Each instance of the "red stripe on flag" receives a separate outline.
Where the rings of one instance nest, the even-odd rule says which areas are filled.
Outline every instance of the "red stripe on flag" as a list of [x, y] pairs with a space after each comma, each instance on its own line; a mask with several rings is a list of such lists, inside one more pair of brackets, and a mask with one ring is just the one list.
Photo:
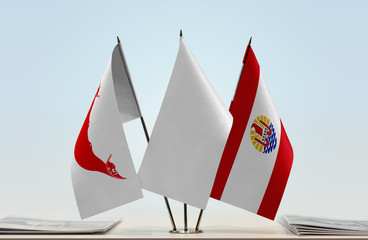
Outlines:
[[267, 187], [261, 203], [259, 208], [257, 214], [270, 219], [273, 220], [276, 214], [284, 192], [288, 179], [291, 170], [293, 159], [293, 150], [281, 120], [280, 119], [281, 126], [281, 130], [280, 143], [278, 152], [274, 167]]
[[[230, 112], [233, 117], [233, 125], [223, 152], [210, 197], [220, 200], [233, 165], [246, 128], [253, 106], [257, 91], [260, 73], [260, 68], [257, 60], [251, 47], [248, 45], [247, 51], [249, 51], [241, 74], [235, 95], [230, 107]], [[247, 55], [247, 52], [244, 54]]]

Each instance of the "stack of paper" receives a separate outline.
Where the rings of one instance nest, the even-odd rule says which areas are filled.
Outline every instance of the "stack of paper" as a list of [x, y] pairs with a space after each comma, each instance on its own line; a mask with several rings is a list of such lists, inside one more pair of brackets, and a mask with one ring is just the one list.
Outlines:
[[48, 234], [60, 234], [83, 233], [99, 233], [106, 232], [118, 223], [119, 223], [119, 220], [108, 220], [86, 221], [75, 221], [53, 220], [39, 219], [31, 218], [11, 217], [7, 217], [0, 220], [0, 234], [5, 233], [21, 233]]
[[292, 215], [288, 215], [283, 217], [279, 220], [281, 224], [294, 233], [298, 235], [360, 235], [368, 235], [368, 221], [360, 221], [338, 220], [321, 218], [309, 217], [298, 216]]

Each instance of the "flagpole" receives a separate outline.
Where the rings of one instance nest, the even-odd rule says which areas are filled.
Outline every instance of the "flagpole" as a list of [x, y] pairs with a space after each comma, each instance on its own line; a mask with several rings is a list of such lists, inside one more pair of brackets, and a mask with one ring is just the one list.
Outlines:
[[[184, 203], [184, 232], [187, 232], [188, 231], [187, 220], [187, 205], [188, 204]], [[179, 35], [181, 39], [183, 36], [182, 29], [180, 29], [180, 32]]]
[[[199, 230], [199, 228], [202, 216], [204, 210], [202, 209], [201, 209], [198, 217], [197, 222], [194, 233], [198, 233], [203, 232]], [[187, 205], [188, 204], [184, 203], [184, 232], [187, 232], [188, 231], [187, 222]], [[179, 33], [180, 38], [183, 37], [182, 29], [180, 29], [180, 35]]]
[[188, 231], [187, 216], [187, 205], [188, 204], [184, 203], [184, 231], [187, 232]]
[[[168, 199], [165, 195], [164, 197], [165, 203], [169, 214], [173, 230], [174, 231], [178, 230], [177, 229], [175, 223], [170, 206]], [[140, 119], [143, 127], [147, 142], [148, 143], [150, 139], [149, 136], [144, 119], [141, 115]]]
[[[125, 65], [128, 77], [129, 83], [133, 92], [134, 97], [136, 101], [139, 113], [141, 117], [140, 118], [143, 128], [147, 142], [148, 144], [150, 139], [147, 129], [147, 128], [138, 103], [133, 85], [131, 81], [130, 73], [129, 72], [122, 49], [121, 43], [119, 38], [117, 35], [117, 39], [119, 46], [120, 53], [121, 55], [123, 60], [123, 64]], [[175, 231], [177, 230], [173, 216], [171, 210], [169, 202], [167, 197], [165, 195], [164, 197], [165, 203], [169, 214], [171, 223], [172, 225], [173, 231]]]
[[233, 99], [234, 100], [236, 92], [237, 92], [238, 87], [240, 80], [241, 75], [243, 71], [245, 64], [249, 51], [250, 45], [251, 45], [252, 37], [250, 37], [246, 50], [245, 57], [244, 56], [243, 64], [241, 69], [240, 74], [234, 94]]
[[195, 231], [199, 231], [199, 228], [202, 216], [204, 210], [202, 209], [201, 208], [199, 215], [195, 229]]

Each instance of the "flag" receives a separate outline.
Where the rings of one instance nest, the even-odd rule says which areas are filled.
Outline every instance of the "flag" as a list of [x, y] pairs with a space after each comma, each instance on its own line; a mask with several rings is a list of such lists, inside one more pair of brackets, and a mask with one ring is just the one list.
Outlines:
[[191, 52], [183, 38], [181, 36], [179, 51], [165, 96], [138, 174], [143, 188], [156, 193], [202, 209], [206, 207], [223, 150], [231, 127], [232, 117], [206, 77]]
[[139, 108], [129, 74], [120, 43], [114, 48], [112, 55], [82, 127], [76, 142], [74, 152], [74, 160], [71, 167], [73, 187], [79, 211], [81, 218], [85, 218], [108, 210], [143, 197], [138, 178], [132, 160], [123, 128], [122, 123], [132, 120], [141, 116]]
[[243, 61], [244, 65], [241, 74], [235, 95], [230, 107], [230, 111], [233, 117], [233, 124], [222, 156], [221, 161], [211, 193], [211, 197], [241, 208], [245, 209], [267, 218], [274, 219], [286, 186], [293, 159], [293, 151], [283, 125], [277, 112], [262, 74], [258, 62], [250, 45], [249, 44]]

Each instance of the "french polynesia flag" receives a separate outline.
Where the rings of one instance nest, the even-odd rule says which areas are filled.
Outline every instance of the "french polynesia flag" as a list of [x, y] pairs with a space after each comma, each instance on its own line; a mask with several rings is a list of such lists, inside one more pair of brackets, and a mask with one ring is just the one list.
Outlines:
[[286, 186], [293, 160], [293, 150], [280, 118], [277, 113], [266, 84], [261, 72], [260, 67], [252, 49], [249, 43], [243, 61], [243, 67], [236, 92], [230, 107], [230, 111], [233, 117], [233, 123], [220, 163], [212, 190], [211, 197], [255, 213], [262, 216], [273, 220], [276, 214]]

